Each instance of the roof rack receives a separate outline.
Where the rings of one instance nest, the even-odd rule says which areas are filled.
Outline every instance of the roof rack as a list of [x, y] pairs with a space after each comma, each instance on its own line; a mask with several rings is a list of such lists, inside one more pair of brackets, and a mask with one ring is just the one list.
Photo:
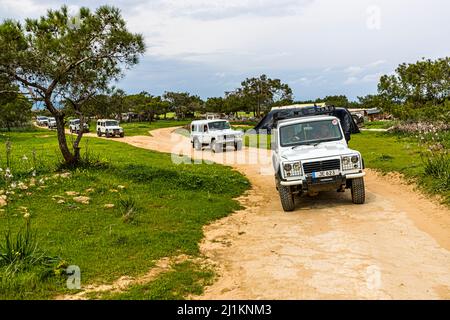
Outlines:
[[329, 115], [335, 111], [335, 107], [333, 105], [329, 105], [321, 106], [314, 105], [298, 108], [287, 109], [276, 111], [273, 115], [273, 119], [272, 128], [276, 128], [279, 121], [283, 120], [290, 119], [300, 118], [308, 116]]

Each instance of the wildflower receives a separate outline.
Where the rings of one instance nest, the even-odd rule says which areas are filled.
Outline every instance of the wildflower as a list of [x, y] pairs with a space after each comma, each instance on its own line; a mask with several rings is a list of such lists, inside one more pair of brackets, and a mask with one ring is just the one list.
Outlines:
[[27, 212], [26, 212], [23, 217], [24, 217], [25, 220], [29, 220], [30, 218], [30, 214]]
[[12, 182], [10, 186], [11, 186], [12, 189], [15, 189], [17, 186], [16, 182]]
[[33, 170], [32, 175], [34, 178], [36, 175], [36, 170]]
[[22, 159], [23, 161], [27, 161], [28, 159], [29, 158], [25, 155], [23, 155]]

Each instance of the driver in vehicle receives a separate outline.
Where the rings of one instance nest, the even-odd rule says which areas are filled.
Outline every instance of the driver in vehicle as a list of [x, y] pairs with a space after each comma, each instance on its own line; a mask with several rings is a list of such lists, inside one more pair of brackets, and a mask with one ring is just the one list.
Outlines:
[[312, 133], [312, 139], [317, 140], [322, 139], [326, 139], [330, 137], [332, 135], [331, 132], [329, 124], [325, 123], [320, 123], [319, 125], [315, 127]]

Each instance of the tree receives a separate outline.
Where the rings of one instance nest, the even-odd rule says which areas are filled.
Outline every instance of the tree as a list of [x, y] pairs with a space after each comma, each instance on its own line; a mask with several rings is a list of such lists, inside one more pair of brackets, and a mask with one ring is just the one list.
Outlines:
[[326, 96], [325, 98], [321, 99], [317, 99], [316, 102], [324, 102], [329, 105], [333, 105], [336, 107], [342, 107], [346, 108], [348, 107], [350, 103], [348, 99], [345, 95], [337, 95], [333, 96]]
[[288, 104], [292, 103], [292, 89], [286, 84], [282, 83], [280, 79], [272, 79], [263, 74], [258, 78], [248, 78], [241, 83], [241, 88], [238, 89], [239, 93], [236, 94], [242, 94], [253, 107], [255, 114], [259, 117], [263, 108], [267, 108], [275, 104]]
[[388, 112], [399, 118], [404, 119], [442, 120], [447, 122], [450, 117], [449, 107], [450, 103], [450, 57], [446, 57], [435, 60], [423, 59], [413, 64], [401, 63], [396, 70], [394, 75], [385, 75], [381, 77], [378, 86], [378, 91], [380, 98], [383, 103], [383, 109]]
[[207, 112], [211, 112], [220, 113], [225, 111], [224, 100], [222, 97], [208, 97], [205, 103], [205, 108]]
[[9, 132], [12, 126], [19, 126], [30, 121], [31, 115], [32, 103], [22, 94], [20, 92], [17, 86], [12, 85], [12, 84], [4, 82], [0, 84], [0, 123], [1, 127], [6, 127]]
[[203, 102], [199, 96], [193, 95], [187, 92], [164, 92], [163, 98], [169, 105], [171, 110], [173, 110], [178, 118], [184, 119], [187, 114], [193, 113], [196, 111], [200, 111], [202, 107]]
[[80, 158], [79, 142], [82, 136], [82, 129], [73, 144], [71, 152], [67, 144], [64, 127], [65, 112], [63, 106], [70, 108], [84, 122], [83, 106], [96, 95], [106, 90], [111, 80], [116, 80], [123, 76], [122, 70], [138, 63], [139, 56], [144, 53], [145, 48], [142, 36], [128, 31], [119, 9], [107, 6], [99, 7], [94, 13], [84, 7], [79, 10], [79, 20], [69, 17], [67, 6], [63, 6], [60, 10], [50, 10], [39, 19], [27, 19], [24, 26], [18, 22], [7, 20], [0, 25], [0, 75], [9, 79], [20, 86], [36, 101], [43, 101], [46, 108], [56, 119], [59, 148], [66, 163], [73, 165], [77, 164]]
[[413, 64], [402, 63], [396, 70], [396, 74], [392, 75], [385, 75], [381, 77], [378, 86], [379, 93], [395, 103], [411, 103], [416, 107], [420, 107], [427, 103], [438, 104], [444, 103], [450, 96], [450, 56], [433, 61], [429, 59], [423, 59]]

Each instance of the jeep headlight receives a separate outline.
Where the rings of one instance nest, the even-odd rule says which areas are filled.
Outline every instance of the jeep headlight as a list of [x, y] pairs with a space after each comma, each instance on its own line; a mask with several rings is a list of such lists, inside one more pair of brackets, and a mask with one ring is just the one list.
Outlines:
[[344, 171], [354, 170], [359, 169], [361, 168], [359, 155], [352, 155], [350, 156], [343, 156], [342, 159], [342, 167]]
[[299, 176], [301, 175], [301, 163], [299, 162], [293, 162], [289, 163], [285, 163], [284, 162], [283, 167], [285, 174], [286, 177]]

